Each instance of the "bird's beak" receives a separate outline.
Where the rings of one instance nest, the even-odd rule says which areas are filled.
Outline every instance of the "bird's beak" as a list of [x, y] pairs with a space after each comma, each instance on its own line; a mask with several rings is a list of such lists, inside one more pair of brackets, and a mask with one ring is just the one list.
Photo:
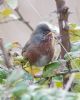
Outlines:
[[52, 32], [50, 32], [45, 36], [48, 36], [52, 35]]
[[52, 32], [49, 32], [48, 35], [52, 34]]

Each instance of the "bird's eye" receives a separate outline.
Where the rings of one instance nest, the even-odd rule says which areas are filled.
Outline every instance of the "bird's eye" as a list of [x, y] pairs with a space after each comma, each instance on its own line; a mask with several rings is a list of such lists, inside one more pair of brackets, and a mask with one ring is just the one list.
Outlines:
[[43, 34], [46, 34], [46, 32], [43, 32]]
[[47, 32], [43, 32], [43, 34], [47, 35], [50, 31], [45, 31]]

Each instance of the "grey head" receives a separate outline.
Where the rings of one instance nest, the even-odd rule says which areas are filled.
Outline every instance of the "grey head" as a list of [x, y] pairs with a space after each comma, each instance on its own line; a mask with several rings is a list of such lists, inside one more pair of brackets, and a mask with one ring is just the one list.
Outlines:
[[34, 34], [40, 34], [47, 35], [50, 31], [51, 33], [51, 30], [48, 24], [46, 23], [41, 23], [39, 24], [38, 24], [34, 32]]
[[45, 36], [47, 36], [49, 32], [50, 33], [52, 31], [50, 25], [52, 25], [47, 22], [40, 22], [37, 26], [32, 35], [31, 36], [31, 41], [33, 42], [40, 43], [40, 42], [45, 40]]

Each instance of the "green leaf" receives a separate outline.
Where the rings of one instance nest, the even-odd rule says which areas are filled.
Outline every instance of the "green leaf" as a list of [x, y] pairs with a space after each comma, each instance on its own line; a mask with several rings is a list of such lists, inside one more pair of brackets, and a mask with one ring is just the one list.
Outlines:
[[80, 91], [80, 83], [76, 83], [76, 84], [72, 89], [73, 92], [79, 93]]
[[5, 70], [0, 68], [0, 83], [3, 83], [4, 81], [4, 79], [6, 79], [8, 74]]
[[71, 51], [79, 51], [80, 49], [80, 41], [76, 42], [73, 42], [71, 45]]
[[77, 24], [75, 24], [71, 23], [70, 25], [69, 23], [69, 27], [73, 29], [77, 27]]
[[69, 24], [69, 28], [70, 38], [71, 41], [76, 41], [80, 40], [80, 27], [76, 24]]
[[12, 62], [16, 65], [22, 65], [22, 66], [26, 64], [27, 60], [26, 62], [26, 58], [25, 60], [22, 56], [16, 56], [18, 57], [14, 57], [14, 62]]
[[56, 62], [48, 64], [48, 66], [47, 64], [43, 70], [43, 77], [50, 77], [55, 76], [55, 71], [56, 73], [61, 64], [60, 61], [56, 61]]
[[[75, 59], [71, 60], [71, 64], [73, 68], [76, 68], [77, 65], [78, 71], [80, 69], [80, 58], [75, 58]], [[74, 65], [74, 63], [76, 64]], [[76, 65], [76, 66], [75, 65]]]
[[70, 52], [66, 54], [65, 54], [64, 58], [67, 60], [73, 59], [80, 58], [80, 51], [73, 51], [75, 52]]
[[11, 93], [12, 92], [14, 96], [20, 97], [22, 95], [26, 92], [27, 92], [27, 88], [25, 84], [24, 85], [20, 85], [15, 87], [11, 89]]
[[31, 100], [31, 96], [27, 94], [23, 94], [25, 95], [22, 95], [21, 100]]
[[16, 69], [12, 71], [7, 79], [7, 84], [12, 85], [17, 81], [17, 80], [22, 79], [23, 75], [24, 75], [24, 71], [19, 68], [20, 69]]

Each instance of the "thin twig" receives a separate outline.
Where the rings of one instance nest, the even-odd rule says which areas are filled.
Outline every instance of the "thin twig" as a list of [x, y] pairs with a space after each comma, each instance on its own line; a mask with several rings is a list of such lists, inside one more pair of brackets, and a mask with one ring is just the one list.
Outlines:
[[8, 19], [10, 20], [1, 21], [0, 24], [8, 23], [12, 21], [17, 21], [19, 19]]
[[33, 31], [34, 30], [30, 24], [28, 23], [30, 22], [25, 21], [20, 12], [19, 11], [20, 10], [18, 8], [14, 10], [16, 11], [20, 18], [17, 20], [19, 20], [27, 25], [30, 30]]

